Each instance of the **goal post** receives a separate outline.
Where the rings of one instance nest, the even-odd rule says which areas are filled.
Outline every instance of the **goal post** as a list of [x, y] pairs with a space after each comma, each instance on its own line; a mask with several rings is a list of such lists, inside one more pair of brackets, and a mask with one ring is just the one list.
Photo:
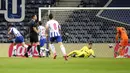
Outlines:
[[[54, 14], [55, 19], [61, 24], [62, 32], [63, 43], [67, 44], [67, 48], [72, 49], [78, 49], [83, 48], [80, 46], [82, 46], [90, 41], [91, 41], [94, 43], [96, 43], [96, 47], [94, 48], [99, 48], [100, 50], [101, 51], [97, 50], [95, 51], [98, 52], [102, 51], [102, 55], [100, 54], [98, 54], [98, 56], [102, 57], [108, 57], [113, 56], [112, 54], [113, 50], [108, 49], [108, 45], [106, 44], [114, 43], [115, 41], [115, 36], [116, 32], [115, 27], [120, 26], [126, 27], [127, 30], [129, 30], [130, 23], [130, 7], [39, 7], [39, 14], [38, 12], [39, 21], [43, 21], [45, 24], [47, 20], [48, 22], [48, 14], [50, 13]], [[104, 52], [107, 51], [107, 54]], [[130, 33], [129, 31], [127, 32]]]
[[40, 22], [41, 20], [41, 10], [48, 10], [49, 13], [51, 10], [129, 10], [130, 8], [130, 7], [39, 7], [38, 11], [39, 13], [38, 12], [39, 20]]

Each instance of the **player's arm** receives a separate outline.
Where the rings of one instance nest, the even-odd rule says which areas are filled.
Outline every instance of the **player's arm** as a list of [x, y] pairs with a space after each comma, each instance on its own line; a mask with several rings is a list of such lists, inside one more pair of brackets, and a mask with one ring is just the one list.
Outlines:
[[120, 35], [118, 29], [116, 35], [115, 40], [117, 43], [119, 36]]
[[36, 33], [40, 33], [39, 32], [36, 28], [37, 27], [33, 27], [33, 29]]
[[126, 33], [127, 33], [127, 31], [123, 26], [122, 30]]
[[85, 45], [84, 47], [79, 50], [81, 51], [85, 51], [83, 50], [87, 47]]
[[35, 24], [33, 26], [33, 30], [37, 33], [39, 33], [39, 29], [38, 31], [36, 27], [38, 26]]
[[14, 38], [14, 34], [11, 38], [11, 35], [10, 37], [12, 29], [8, 29], [8, 37], [7, 35], [8, 39], [9, 40], [10, 40]]
[[93, 49], [91, 53], [93, 53], [91, 55], [95, 58], [96, 57], [94, 52]]
[[45, 30], [46, 28], [45, 33], [46, 37], [48, 37], [49, 29], [48, 23], [47, 25], [46, 23]]
[[92, 50], [91, 51], [90, 50], [91, 54], [90, 56], [87, 57], [93, 56], [95, 58], [96, 57], [94, 51]]
[[117, 43], [119, 37], [119, 33], [117, 33], [116, 36], [115, 40], [116, 40]]
[[62, 26], [58, 25], [59, 32], [61, 35], [61, 27]]
[[12, 29], [8, 29], [8, 34], [11, 34]]

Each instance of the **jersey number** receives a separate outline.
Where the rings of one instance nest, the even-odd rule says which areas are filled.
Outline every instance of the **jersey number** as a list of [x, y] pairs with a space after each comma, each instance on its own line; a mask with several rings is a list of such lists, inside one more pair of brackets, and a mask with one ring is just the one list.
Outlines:
[[55, 23], [54, 22], [53, 26], [56, 31], [57, 29], [57, 27]]

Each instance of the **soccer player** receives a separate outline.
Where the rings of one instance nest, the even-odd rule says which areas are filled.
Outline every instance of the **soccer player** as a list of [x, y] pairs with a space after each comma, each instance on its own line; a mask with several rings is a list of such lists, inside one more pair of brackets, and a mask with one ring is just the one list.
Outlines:
[[38, 38], [39, 31], [38, 28], [38, 24], [36, 23], [37, 17], [37, 15], [33, 15], [32, 18], [33, 19], [29, 22], [30, 28], [30, 41], [31, 45], [28, 46], [30, 47], [28, 47], [26, 52], [25, 55], [27, 58], [28, 56], [28, 52], [33, 45], [34, 44], [36, 43], [39, 56], [40, 57], [41, 57], [40, 52], [40, 46]]
[[40, 44], [40, 49], [41, 51], [40, 50], [41, 54], [45, 52], [43, 51], [49, 51], [47, 49], [43, 48], [45, 43], [46, 43], [45, 28], [44, 26], [43, 26], [41, 21], [39, 21], [38, 25], [39, 23], [38, 30], [40, 31], [39, 34], [39, 38], [38, 36]]
[[[21, 43], [23, 47], [28, 48], [28, 46], [24, 43], [24, 39], [20, 32], [14, 27], [10, 25], [9, 24], [8, 33], [9, 34], [13, 34], [15, 38], [15, 41], [13, 43], [13, 54], [11, 55], [16, 56], [16, 51], [17, 53], [16, 48], [17, 43]], [[11, 38], [9, 37], [9, 39], [13, 39]]]
[[119, 36], [121, 39], [120, 38], [119, 48], [117, 54], [118, 54], [117, 58], [121, 58], [124, 57], [125, 53], [125, 48], [127, 47], [128, 43], [128, 37], [126, 29], [123, 27], [117, 27], [116, 30], [117, 31], [116, 38], [115, 37], [117, 43]]
[[93, 56], [95, 58], [96, 57], [93, 50], [92, 49], [92, 43], [91, 42], [87, 45], [89, 46], [84, 46], [83, 48], [79, 50], [75, 50], [69, 53], [68, 56], [69, 58], [69, 56], [76, 57], [88, 57]]
[[[55, 45], [54, 47], [53, 43], [56, 39], [56, 43], [57, 41], [60, 46], [62, 52], [65, 60], [67, 60], [67, 56], [65, 48], [62, 42], [61, 33], [60, 35], [61, 27], [57, 21], [53, 19], [53, 15], [51, 13], [49, 16], [49, 20], [46, 25], [46, 36], [48, 37], [49, 35], [50, 39], [50, 48], [51, 48], [54, 55], [53, 59], [56, 59], [57, 53], [56, 55]], [[48, 35], [48, 33], [49, 33], [49, 34]]]

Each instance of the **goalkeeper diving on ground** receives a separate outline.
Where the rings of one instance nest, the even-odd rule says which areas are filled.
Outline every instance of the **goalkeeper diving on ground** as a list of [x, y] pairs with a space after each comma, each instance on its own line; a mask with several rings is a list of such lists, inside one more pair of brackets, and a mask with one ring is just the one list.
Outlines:
[[79, 50], [75, 50], [71, 52], [66, 56], [71, 57], [69, 56], [73, 57], [87, 57], [87, 58], [91, 56], [93, 56], [95, 58], [96, 57], [94, 53], [94, 50], [92, 50], [92, 42], [89, 42], [87, 47], [87, 45], [83, 47], [83, 48]]

